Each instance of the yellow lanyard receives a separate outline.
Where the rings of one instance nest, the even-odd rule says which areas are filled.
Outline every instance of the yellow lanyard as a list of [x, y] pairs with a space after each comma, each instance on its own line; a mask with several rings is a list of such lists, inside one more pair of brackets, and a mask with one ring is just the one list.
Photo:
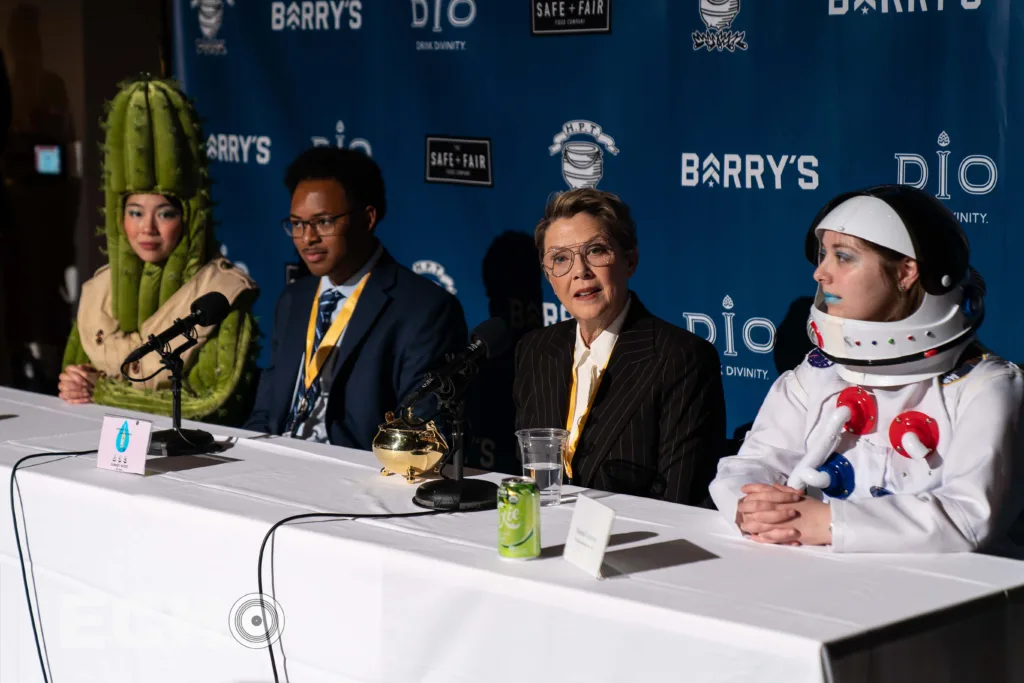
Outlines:
[[573, 437], [573, 422], [575, 415], [578, 386], [578, 365], [574, 363], [573, 372], [573, 378], [570, 395], [566, 430], [571, 433], [563, 457], [564, 464], [567, 475], [571, 478], [572, 474], [571, 462], [573, 458], [577, 444], [584, 428], [598, 390], [603, 379], [611, 355], [610, 353], [601, 369], [588, 397], [586, 409], [580, 419], [578, 428]]
[[370, 273], [366, 273], [359, 282], [324, 336], [314, 355], [313, 349], [319, 308], [320, 286], [314, 300], [308, 327], [304, 364], [304, 383], [307, 391], [319, 375], [326, 361], [351, 318]]

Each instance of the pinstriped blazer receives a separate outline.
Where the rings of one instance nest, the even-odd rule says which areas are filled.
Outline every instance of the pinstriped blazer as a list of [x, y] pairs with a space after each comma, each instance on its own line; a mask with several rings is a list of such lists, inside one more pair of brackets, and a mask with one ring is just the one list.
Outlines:
[[[725, 443], [725, 407], [719, 356], [714, 345], [649, 313], [632, 292], [633, 300], [573, 456], [573, 485], [694, 505], [706, 504], [708, 484], [714, 477]], [[566, 426], [576, 338], [576, 321], [570, 320], [527, 333], [517, 345], [514, 396], [516, 407], [516, 429]]]

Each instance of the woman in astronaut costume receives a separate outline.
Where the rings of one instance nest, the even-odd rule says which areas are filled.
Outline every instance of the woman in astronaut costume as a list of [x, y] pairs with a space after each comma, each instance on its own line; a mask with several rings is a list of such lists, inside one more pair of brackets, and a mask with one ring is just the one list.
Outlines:
[[969, 265], [969, 246], [957, 219], [931, 195], [907, 186], [888, 185], [839, 195], [823, 208], [808, 231], [806, 246], [818, 286], [807, 329], [816, 347], [795, 370], [783, 373], [774, 383], [738, 454], [722, 459], [710, 490], [717, 508], [749, 538], [763, 543], [826, 545], [839, 552], [946, 552], [979, 550], [1016, 555], [1006, 533], [1021, 509], [1022, 475], [1018, 423], [1024, 391], [1024, 377], [1018, 368], [984, 350], [975, 338], [983, 317], [984, 283]]

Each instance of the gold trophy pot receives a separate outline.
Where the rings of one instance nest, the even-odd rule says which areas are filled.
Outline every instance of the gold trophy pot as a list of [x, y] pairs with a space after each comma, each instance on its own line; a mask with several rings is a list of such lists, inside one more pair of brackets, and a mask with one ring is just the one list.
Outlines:
[[414, 483], [423, 475], [434, 470], [438, 464], [449, 452], [449, 446], [432, 421], [419, 425], [411, 424], [411, 419], [407, 421], [395, 418], [393, 412], [387, 412], [385, 424], [380, 425], [372, 445], [373, 453], [382, 465], [381, 475], [401, 474], [410, 483]]

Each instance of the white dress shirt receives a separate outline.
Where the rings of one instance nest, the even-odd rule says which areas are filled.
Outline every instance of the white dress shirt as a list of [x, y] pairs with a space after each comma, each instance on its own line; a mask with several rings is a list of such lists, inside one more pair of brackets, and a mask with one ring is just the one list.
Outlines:
[[601, 377], [612, 353], [631, 303], [631, 299], [627, 299], [626, 305], [614, 321], [593, 340], [589, 348], [584, 343], [578, 322], [574, 358], [574, 367], [576, 374], [576, 395], [575, 408], [568, 443], [573, 444], [577, 442], [584, 417], [588, 412]]
[[[314, 403], [307, 419], [298, 425], [295, 437], [320, 443], [329, 443], [325, 418], [336, 354], [332, 351], [326, 360], [317, 380], [322, 384], [318, 399]], [[332, 324], [347, 300], [351, 296], [362, 277], [373, 268], [383, 252], [383, 245], [379, 245], [376, 251], [362, 268], [342, 284], [335, 286], [327, 275], [321, 277], [320, 290], [321, 295], [330, 290], [337, 289], [342, 295], [331, 316]], [[303, 353], [297, 373], [293, 397], [300, 389], [301, 370], [305, 362], [305, 353]], [[345, 334], [344, 330], [336, 342], [334, 348], [340, 347]]]

